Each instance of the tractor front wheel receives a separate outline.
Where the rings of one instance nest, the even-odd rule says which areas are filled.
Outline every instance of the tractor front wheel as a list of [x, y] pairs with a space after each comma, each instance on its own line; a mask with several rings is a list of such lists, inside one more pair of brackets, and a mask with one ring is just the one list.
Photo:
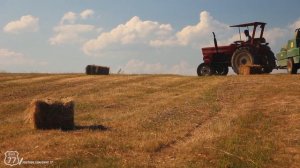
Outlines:
[[229, 70], [228, 66], [224, 64], [217, 64], [219, 65], [214, 65], [213, 67], [215, 71], [215, 74], [218, 75], [226, 76], [228, 74]]
[[208, 64], [203, 63], [199, 65], [197, 69], [197, 72], [198, 76], [210, 76], [214, 74], [214, 70], [213, 67]]
[[297, 67], [294, 63], [293, 58], [289, 58], [287, 62], [287, 68], [288, 74], [297, 74], [297, 72], [298, 68]]

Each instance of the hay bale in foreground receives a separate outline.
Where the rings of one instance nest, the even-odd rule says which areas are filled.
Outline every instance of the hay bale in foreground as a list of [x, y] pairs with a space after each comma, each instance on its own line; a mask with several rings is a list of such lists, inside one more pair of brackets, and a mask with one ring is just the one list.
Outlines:
[[242, 75], [250, 75], [250, 73], [251, 67], [248, 65], [241, 65], [239, 70], [239, 74]]
[[49, 99], [47, 100], [36, 100], [32, 101], [29, 107], [26, 111], [27, 115], [26, 120], [33, 125], [33, 128], [38, 129], [55, 129], [70, 130], [74, 129], [74, 103], [73, 101], [68, 99], [59, 101], [54, 101]]
[[86, 68], [86, 74], [89, 75], [109, 75], [110, 68], [108, 67], [93, 65], [88, 65]]
[[239, 70], [239, 74], [242, 75], [248, 75], [255, 74], [259, 74], [261, 70], [261, 66], [259, 65], [241, 65]]

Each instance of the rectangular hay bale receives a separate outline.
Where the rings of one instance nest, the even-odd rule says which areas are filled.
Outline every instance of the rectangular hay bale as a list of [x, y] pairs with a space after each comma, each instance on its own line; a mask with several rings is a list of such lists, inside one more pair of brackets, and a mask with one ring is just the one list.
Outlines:
[[242, 75], [250, 75], [251, 67], [247, 65], [242, 65], [241, 67], [240, 65], [239, 74]]
[[74, 124], [74, 103], [72, 100], [68, 100], [54, 101], [49, 99], [47, 100], [36, 100], [32, 101], [29, 107], [26, 111], [27, 112], [27, 116], [26, 118], [28, 122], [32, 124], [33, 128], [45, 130], [46, 129], [55, 129], [70, 130], [74, 129], [75, 125]]
[[259, 71], [260, 73], [262, 67], [260, 66], [262, 65], [241, 65], [239, 70], [239, 74], [242, 75], [248, 75], [255, 74], [259, 74]]
[[87, 75], [91, 75], [95, 74], [95, 66], [93, 65], [88, 65], [86, 68], [86, 73]]
[[93, 65], [88, 65], [86, 68], [86, 74], [89, 75], [109, 75], [110, 68], [108, 67]]
[[109, 68], [107, 67], [97, 66], [96, 69], [96, 74], [103, 75], [109, 75]]

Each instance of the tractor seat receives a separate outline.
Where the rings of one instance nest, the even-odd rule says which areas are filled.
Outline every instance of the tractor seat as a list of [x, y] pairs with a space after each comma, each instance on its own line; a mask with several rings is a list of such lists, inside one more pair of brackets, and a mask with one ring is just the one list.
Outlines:
[[231, 44], [239, 45], [245, 42], [243, 41], [235, 41]]
[[256, 43], [266, 43], [266, 39], [264, 38], [255, 38], [254, 41]]

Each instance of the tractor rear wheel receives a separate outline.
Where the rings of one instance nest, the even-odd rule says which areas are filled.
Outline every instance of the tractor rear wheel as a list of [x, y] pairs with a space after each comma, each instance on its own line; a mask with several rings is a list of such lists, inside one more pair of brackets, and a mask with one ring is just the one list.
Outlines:
[[267, 48], [265, 53], [266, 53], [262, 62], [263, 66], [262, 72], [265, 73], [271, 73], [273, 70], [274, 69], [276, 68], [276, 59], [273, 52], [268, 48]]
[[288, 74], [297, 74], [297, 72], [298, 68], [297, 67], [294, 63], [293, 58], [289, 58], [287, 62], [287, 68]]
[[226, 76], [228, 74], [229, 70], [228, 66], [224, 64], [216, 64], [218, 65], [214, 65], [213, 67], [215, 71], [215, 74], [218, 75]]
[[213, 67], [208, 64], [203, 63], [199, 65], [197, 69], [197, 72], [198, 76], [210, 76], [214, 74], [214, 70]]
[[254, 64], [254, 59], [253, 55], [250, 50], [250, 49], [246, 47], [242, 47], [242, 48], [237, 49], [234, 53], [231, 60], [232, 67], [233, 71], [237, 74], [239, 74], [240, 68], [240, 66], [244, 65], [248, 65], [250, 66]]

